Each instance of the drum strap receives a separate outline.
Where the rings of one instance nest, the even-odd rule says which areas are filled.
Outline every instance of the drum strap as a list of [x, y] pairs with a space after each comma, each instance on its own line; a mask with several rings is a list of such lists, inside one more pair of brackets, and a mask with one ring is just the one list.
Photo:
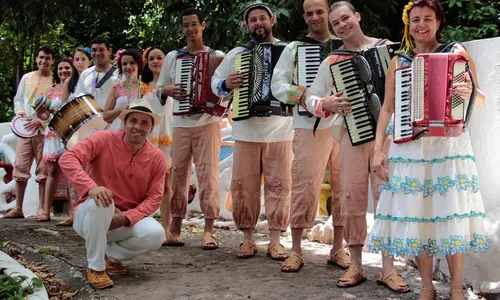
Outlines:
[[116, 69], [115, 67], [111, 67], [106, 73], [102, 79], [97, 83], [96, 88], [100, 88], [113, 74]]

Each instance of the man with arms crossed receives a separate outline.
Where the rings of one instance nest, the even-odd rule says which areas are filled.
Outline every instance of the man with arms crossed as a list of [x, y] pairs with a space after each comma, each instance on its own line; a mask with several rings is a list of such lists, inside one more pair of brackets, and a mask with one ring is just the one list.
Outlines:
[[[343, 248], [343, 235], [345, 219], [341, 217], [340, 200], [340, 177], [339, 144], [330, 133], [333, 122], [333, 116], [321, 120], [317, 130], [313, 136], [313, 128], [317, 118], [299, 114], [297, 105], [293, 115], [294, 139], [294, 157], [292, 165], [292, 192], [290, 216], [290, 225], [292, 232], [292, 251], [287, 260], [282, 264], [281, 271], [286, 272], [298, 272], [304, 263], [302, 258], [301, 243], [304, 228], [312, 228], [317, 212], [319, 196], [326, 166], [329, 165], [330, 177], [330, 183], [332, 187], [332, 215], [334, 230], [334, 240], [330, 255], [329, 264], [333, 264], [345, 269], [349, 268], [350, 260], [348, 255]], [[272, 79], [272, 92], [283, 103], [305, 106], [306, 87], [298, 86], [297, 53], [297, 46], [307, 44], [324, 44], [334, 38], [328, 29], [328, 4], [326, 0], [305, 0], [303, 4], [305, 21], [309, 26], [309, 31], [307, 35], [299, 40], [289, 44], [282, 53], [274, 71]]]
[[[66, 177], [71, 181], [75, 189], [81, 197], [75, 206], [73, 229], [85, 240], [88, 264], [87, 276], [90, 284], [96, 288], [112, 287], [113, 283], [108, 274], [126, 274], [126, 270], [119, 261], [129, 260], [143, 254], [151, 252], [159, 248], [165, 240], [163, 226], [150, 216], [159, 208], [163, 195], [167, 165], [165, 154], [146, 139], [148, 135], [161, 118], [154, 114], [147, 99], [139, 99], [132, 104], [130, 108], [123, 111], [119, 117], [125, 124], [125, 131], [99, 131], [93, 134], [62, 155], [59, 164]], [[87, 163], [86, 171], [81, 167]]]

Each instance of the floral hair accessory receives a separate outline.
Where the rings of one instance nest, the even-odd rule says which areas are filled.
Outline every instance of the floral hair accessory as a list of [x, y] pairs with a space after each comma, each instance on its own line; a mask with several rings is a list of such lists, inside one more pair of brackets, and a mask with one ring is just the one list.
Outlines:
[[414, 49], [414, 47], [409, 30], [409, 14], [411, 9], [413, 8], [414, 4], [413, 2], [409, 2], [404, 8], [402, 16], [402, 19], [405, 26], [404, 29], [403, 43], [406, 51], [410, 51]]
[[73, 64], [73, 60], [72, 57], [65, 57], [64, 59], [68, 61], [69, 62], [71, 63], [69, 64]]
[[83, 47], [84, 52], [86, 52], [90, 57], [91, 53], [91, 49], [89, 47], [85, 47], [84, 49]]
[[148, 61], [147, 55], [148, 53], [151, 49], [151, 47], [147, 47], [149, 48], [145, 49], [142, 55], [142, 57], [143, 65], [146, 66]]
[[118, 65], [118, 63], [122, 54], [122, 53], [126, 51], [126, 49], [119, 49], [116, 54], [114, 58], [114, 60], [117, 67]]

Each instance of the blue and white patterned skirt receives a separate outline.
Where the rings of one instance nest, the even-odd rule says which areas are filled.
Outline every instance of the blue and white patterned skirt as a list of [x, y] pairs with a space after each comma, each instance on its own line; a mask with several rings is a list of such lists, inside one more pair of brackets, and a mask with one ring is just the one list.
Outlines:
[[417, 141], [400, 144], [391, 144], [388, 161], [389, 174], [387, 182], [380, 187], [381, 191], [376, 217], [369, 240], [369, 251], [376, 253], [385, 250], [389, 255], [406, 256], [418, 256], [424, 251], [429, 251], [429, 255], [450, 255], [467, 252], [472, 249], [476, 252], [483, 252], [489, 247], [484, 235], [483, 220], [486, 216], [479, 188], [479, 181], [469, 134], [465, 132], [459, 137], [450, 138], [438, 137], [424, 137]]

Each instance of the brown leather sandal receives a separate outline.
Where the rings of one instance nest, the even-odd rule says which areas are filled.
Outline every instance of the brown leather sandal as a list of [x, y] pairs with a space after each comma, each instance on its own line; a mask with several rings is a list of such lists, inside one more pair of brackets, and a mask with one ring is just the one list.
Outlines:
[[330, 252], [330, 259], [327, 261], [329, 265], [334, 265], [342, 269], [347, 270], [350, 266], [351, 265], [350, 261], [350, 257], [348, 253], [343, 249], [339, 249], [338, 251], [334, 253]]
[[241, 243], [237, 254], [237, 258], [244, 259], [253, 257], [258, 251], [256, 245], [254, 241], [250, 241], [246, 240], [242, 243]]
[[17, 208], [12, 208], [9, 212], [4, 215], [3, 214], [3, 218], [9, 218], [13, 219], [24, 218], [24, 214], [23, 214], [22, 210], [21, 210]]
[[176, 238], [169, 234], [167, 234], [167, 237], [165, 241], [162, 245], [162, 246], [179, 247], [184, 246], [185, 244], [185, 242], [179, 237]]
[[282, 263], [281, 267], [281, 271], [284, 272], [297, 272], [304, 266], [304, 262], [302, 257], [295, 252], [292, 251], [288, 256], [288, 258]]
[[356, 286], [366, 281], [368, 279], [363, 275], [363, 270], [359, 270], [355, 267], [354, 266], [350, 266], [349, 268], [338, 281], [336, 285], [341, 288], [347, 288]]
[[285, 251], [284, 246], [278, 243], [274, 243], [272, 244], [270, 243], [267, 250], [267, 257], [268, 255], [271, 259], [280, 261], [284, 261], [288, 258], [288, 254], [286, 250]]
[[73, 220], [73, 215], [69, 216], [63, 220], [55, 224], [57, 226], [72, 226], [73, 224], [74, 218]]
[[218, 244], [214, 234], [213, 234], [209, 232], [205, 232], [202, 237], [201, 239], [202, 249], [205, 250], [214, 250], [218, 248]]
[[380, 278], [377, 280], [377, 284], [385, 286], [394, 292], [399, 293], [406, 293], [410, 292], [410, 289], [407, 282], [403, 279], [404, 278], [393, 269], [389, 274], [384, 277], [383, 273], [380, 274]]

